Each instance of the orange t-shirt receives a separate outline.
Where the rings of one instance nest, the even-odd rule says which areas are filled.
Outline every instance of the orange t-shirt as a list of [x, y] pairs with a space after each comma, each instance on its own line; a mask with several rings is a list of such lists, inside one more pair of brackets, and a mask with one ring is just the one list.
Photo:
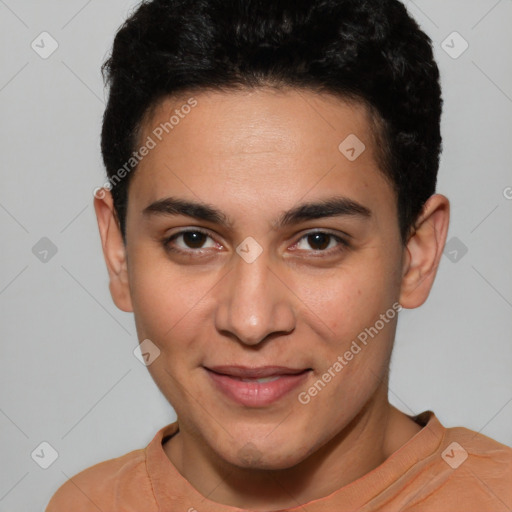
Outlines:
[[[512, 449], [483, 435], [461, 427], [445, 428], [430, 410], [413, 418], [423, 428], [384, 462], [369, 473], [325, 497], [287, 510], [291, 512], [377, 512], [510, 512], [512, 508]], [[242, 509], [213, 502], [202, 496], [176, 469], [164, 452], [162, 442], [179, 430], [176, 422], [161, 429], [147, 447], [98, 464], [79, 473], [60, 487], [48, 505], [46, 512], [246, 512]]]

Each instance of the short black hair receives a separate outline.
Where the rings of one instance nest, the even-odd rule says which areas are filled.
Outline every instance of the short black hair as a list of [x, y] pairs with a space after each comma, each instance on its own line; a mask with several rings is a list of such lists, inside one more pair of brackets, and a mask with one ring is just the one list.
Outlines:
[[399, 0], [146, 0], [141, 3], [116, 34], [111, 54], [102, 69], [110, 93], [103, 120], [101, 149], [113, 195], [115, 211], [124, 238], [128, 190], [132, 172], [114, 182], [116, 174], [130, 159], [137, 146], [142, 123], [146, 114], [165, 98], [193, 92], [265, 87], [306, 89], [365, 104], [375, 123], [379, 167], [391, 183], [396, 194], [400, 234], [405, 242], [425, 202], [435, 191], [442, 141], [440, 130], [442, 103], [439, 70], [433, 56], [432, 43]]

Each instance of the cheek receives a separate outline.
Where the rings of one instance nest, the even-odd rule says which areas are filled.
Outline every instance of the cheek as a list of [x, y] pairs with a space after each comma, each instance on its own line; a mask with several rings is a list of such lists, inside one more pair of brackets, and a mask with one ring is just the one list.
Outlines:
[[165, 339], [169, 337], [174, 327], [190, 308], [190, 303], [191, 294], [184, 292], [183, 285], [177, 277], [176, 273], [171, 273], [171, 266], [162, 258], [156, 258], [152, 252], [141, 249], [130, 254], [129, 263], [129, 269], [130, 291], [138, 333], [140, 337], [148, 338], [158, 345], [162, 345]]
[[324, 272], [316, 275], [297, 275], [291, 286], [302, 303], [304, 314], [311, 317], [311, 323], [316, 317], [316, 324], [322, 337], [335, 345], [339, 345], [340, 340], [350, 340], [357, 336], [361, 331], [370, 326], [395, 303], [399, 295], [399, 266], [394, 259], [384, 257], [376, 250], [370, 250], [367, 254], [356, 257], [328, 273]]
[[197, 330], [206, 327], [208, 320], [208, 304], [212, 289], [222, 276], [213, 271], [198, 275], [197, 269], [176, 266], [161, 256], [156, 256], [149, 251], [140, 251], [131, 257], [130, 274], [130, 290], [138, 336], [140, 340], [148, 338], [167, 354], [173, 355], [180, 351], [185, 351], [197, 336]]

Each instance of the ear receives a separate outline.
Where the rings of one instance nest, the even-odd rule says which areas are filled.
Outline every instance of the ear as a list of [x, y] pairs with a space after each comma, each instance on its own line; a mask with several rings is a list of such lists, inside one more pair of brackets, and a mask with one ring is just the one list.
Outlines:
[[450, 206], [447, 197], [436, 193], [428, 199], [416, 223], [405, 248], [405, 252], [400, 299], [400, 304], [405, 308], [416, 308], [423, 304], [428, 297], [434, 281], [446, 241], [449, 223]]
[[110, 283], [109, 286], [111, 295], [116, 306], [123, 311], [128, 312], [133, 312], [129, 285], [127, 265], [126, 250], [116, 213], [114, 207], [112, 195], [109, 190], [102, 188], [95, 192], [94, 206], [95, 210], [102, 244], [102, 248], [108, 271]]

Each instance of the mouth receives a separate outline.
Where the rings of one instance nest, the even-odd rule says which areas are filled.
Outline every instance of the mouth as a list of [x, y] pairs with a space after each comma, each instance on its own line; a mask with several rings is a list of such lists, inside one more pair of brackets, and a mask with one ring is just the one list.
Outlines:
[[304, 383], [312, 370], [311, 368], [294, 368], [278, 366], [246, 367], [240, 366], [216, 366], [212, 367], [204, 367], [215, 389], [232, 401], [248, 407], [264, 407], [274, 403], [286, 396], [294, 389]]

